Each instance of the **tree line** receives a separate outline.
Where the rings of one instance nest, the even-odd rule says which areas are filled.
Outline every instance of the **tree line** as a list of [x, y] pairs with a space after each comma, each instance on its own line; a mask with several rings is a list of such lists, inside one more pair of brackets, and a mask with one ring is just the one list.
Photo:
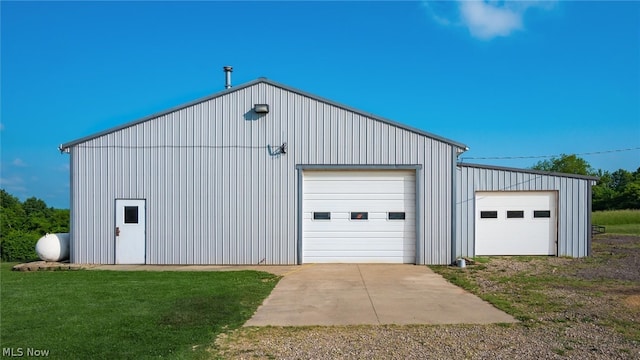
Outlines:
[[628, 171], [623, 169], [619, 169], [613, 172], [593, 169], [587, 161], [575, 155], [567, 155], [566, 154], [536, 163], [532, 168], [536, 170], [594, 176], [599, 178], [598, 182], [592, 189], [592, 210], [596, 211], [601, 210], [640, 209], [640, 167], [633, 172]]
[[43, 200], [33, 197], [27, 199], [23, 202], [3, 189], [0, 189], [0, 253], [3, 261], [17, 261], [34, 260], [38, 258], [35, 252], [35, 245], [38, 239], [47, 233], [62, 233], [69, 232], [69, 209], [56, 209], [48, 206]]

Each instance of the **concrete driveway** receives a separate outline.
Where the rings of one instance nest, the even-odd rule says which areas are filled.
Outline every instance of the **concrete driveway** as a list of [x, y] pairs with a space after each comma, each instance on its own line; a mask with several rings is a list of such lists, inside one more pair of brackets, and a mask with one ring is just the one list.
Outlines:
[[311, 264], [301, 266], [287, 273], [245, 326], [299, 326], [322, 325], [409, 324], [477, 324], [517, 322], [513, 317], [495, 308], [488, 303], [458, 287], [451, 284], [425, 266], [407, 265], [355, 264]]

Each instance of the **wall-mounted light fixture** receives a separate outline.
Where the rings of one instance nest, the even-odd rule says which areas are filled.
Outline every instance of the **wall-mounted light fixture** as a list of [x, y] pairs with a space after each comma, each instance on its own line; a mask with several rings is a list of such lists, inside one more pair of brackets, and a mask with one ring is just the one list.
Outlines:
[[264, 114], [269, 113], [269, 105], [267, 104], [255, 104], [254, 107], [254, 112], [260, 114]]

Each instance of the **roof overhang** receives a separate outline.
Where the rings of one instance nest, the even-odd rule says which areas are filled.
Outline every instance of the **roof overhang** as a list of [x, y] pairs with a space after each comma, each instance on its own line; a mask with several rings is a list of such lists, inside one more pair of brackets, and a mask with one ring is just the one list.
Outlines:
[[456, 166], [463, 167], [468, 167], [485, 169], [492, 170], [500, 170], [535, 174], [553, 176], [569, 178], [574, 178], [587, 180], [594, 181], [599, 181], [599, 177], [584, 175], [564, 173], [543, 171], [539, 170], [515, 168], [481, 164], [465, 163], [459, 162]]

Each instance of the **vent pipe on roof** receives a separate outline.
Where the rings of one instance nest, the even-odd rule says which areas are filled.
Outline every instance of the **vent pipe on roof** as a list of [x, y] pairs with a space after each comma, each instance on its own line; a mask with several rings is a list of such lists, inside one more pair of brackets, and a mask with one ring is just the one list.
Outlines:
[[231, 73], [233, 70], [234, 69], [230, 66], [224, 66], [223, 69], [225, 73], [226, 77], [225, 78], [225, 89], [228, 89], [232, 87], [231, 82]]

